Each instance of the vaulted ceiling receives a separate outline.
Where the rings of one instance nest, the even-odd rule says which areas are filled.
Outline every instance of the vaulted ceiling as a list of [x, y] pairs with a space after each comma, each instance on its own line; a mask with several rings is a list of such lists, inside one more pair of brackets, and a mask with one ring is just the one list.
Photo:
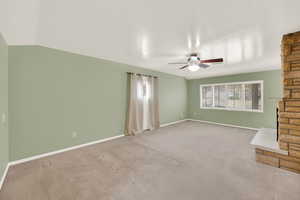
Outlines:
[[[41, 45], [81, 54], [105, 59], [160, 71], [188, 78], [195, 78], [247, 72], [262, 71], [280, 68], [280, 43], [282, 34], [300, 30], [300, 14], [298, 10], [300, 6], [300, 1], [296, 0], [228, 0], [224, 1], [216, 0], [133, 0], [77, 0], [2, 0], [0, 10], [0, 30], [10, 45]], [[178, 69], [181, 65], [168, 65], [168, 62], [185, 61], [185, 55], [192, 52], [199, 52], [202, 58], [224, 57], [224, 64], [214, 65], [207, 69], [202, 69], [196, 72], [182, 71]]]

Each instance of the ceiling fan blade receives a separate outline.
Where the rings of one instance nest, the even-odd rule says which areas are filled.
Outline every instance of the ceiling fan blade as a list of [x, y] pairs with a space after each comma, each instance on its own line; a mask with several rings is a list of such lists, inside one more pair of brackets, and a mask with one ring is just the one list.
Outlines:
[[174, 62], [172, 63], [167, 63], [170, 64], [188, 64], [185, 62]]
[[200, 60], [200, 63], [214, 63], [223, 62], [223, 58], [219, 58], [215, 59], [210, 59], [204, 60]]
[[211, 66], [206, 64], [201, 63], [200, 62], [199, 67], [203, 68], [207, 68]]
[[185, 65], [185, 66], [178, 68], [180, 69], [184, 69], [188, 67], [188, 65]]

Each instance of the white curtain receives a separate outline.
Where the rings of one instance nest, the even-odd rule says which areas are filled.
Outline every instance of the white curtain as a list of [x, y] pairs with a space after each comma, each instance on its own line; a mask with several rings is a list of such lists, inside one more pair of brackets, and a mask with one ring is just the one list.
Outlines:
[[134, 135], [142, 132], [146, 130], [152, 130], [158, 128], [160, 124], [159, 118], [158, 82], [158, 78], [133, 74], [129, 74], [129, 93], [128, 108], [126, 130], [126, 135]]

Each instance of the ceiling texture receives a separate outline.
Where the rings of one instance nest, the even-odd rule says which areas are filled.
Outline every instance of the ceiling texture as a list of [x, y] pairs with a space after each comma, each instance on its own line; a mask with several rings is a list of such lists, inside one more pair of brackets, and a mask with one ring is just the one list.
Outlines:
[[[25, 0], [2, 0], [0, 11], [0, 30], [10, 45], [39, 45], [128, 64], [181, 76], [189, 79], [240, 73], [271, 70], [280, 68], [280, 44], [282, 35], [291, 32], [300, 31], [300, 14], [299, 10], [300, 0], [228, 0], [224, 1], [216, 0], [128, 0], [124, 1], [116, 0]], [[177, 69], [183, 65], [168, 65], [168, 62], [186, 61], [186, 53], [199, 52], [202, 59], [224, 57], [224, 63], [213, 65], [208, 68], [193, 72]]]

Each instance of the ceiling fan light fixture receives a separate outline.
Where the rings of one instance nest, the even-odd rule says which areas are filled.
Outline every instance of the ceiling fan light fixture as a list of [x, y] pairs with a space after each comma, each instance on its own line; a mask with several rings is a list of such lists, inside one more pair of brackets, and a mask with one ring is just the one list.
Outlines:
[[188, 70], [194, 72], [199, 70], [201, 68], [197, 65], [190, 65], [189, 67], [188, 65]]

